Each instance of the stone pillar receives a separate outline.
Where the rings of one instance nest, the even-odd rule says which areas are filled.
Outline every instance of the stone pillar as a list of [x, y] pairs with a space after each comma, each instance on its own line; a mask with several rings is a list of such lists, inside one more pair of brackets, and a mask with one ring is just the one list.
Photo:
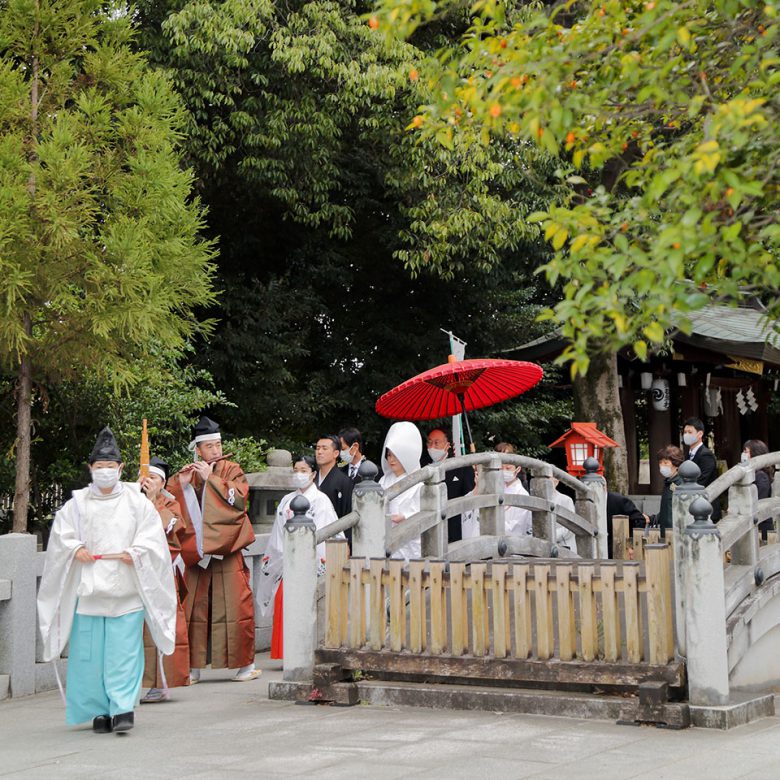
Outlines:
[[10, 696], [15, 697], [35, 694], [35, 674], [37, 621], [36, 598], [37, 594], [36, 569], [37, 538], [33, 535], [17, 533], [13, 533], [0, 536], [0, 579], [11, 581], [10, 600], [0, 601], [0, 675], [8, 675], [10, 679]]
[[681, 464], [678, 472], [684, 483], [676, 487], [672, 495], [673, 549], [673, 560], [675, 591], [675, 633], [677, 654], [682, 657], [686, 655], [685, 570], [683, 564], [685, 532], [686, 527], [693, 521], [689, 510], [692, 502], [698, 497], [703, 497], [705, 490], [697, 481], [701, 473], [699, 468], [693, 461], [687, 460]]
[[[483, 495], [498, 494], [500, 504], [503, 504], [503, 495], [505, 491], [505, 485], [501, 472], [501, 458], [497, 452], [495, 456], [491, 458], [488, 464], [484, 464], [479, 467], [479, 493]], [[505, 514], [503, 506], [480, 508], [480, 536], [505, 536]]]
[[420, 503], [421, 511], [431, 511], [435, 512], [439, 520], [437, 524], [421, 534], [421, 554], [423, 558], [432, 558], [445, 559], [448, 547], [448, 523], [446, 518], [447, 488], [442, 472], [442, 476], [435, 476], [423, 483], [420, 493]]
[[684, 534], [683, 555], [683, 566], [685, 573], [685, 615], [687, 646], [687, 669], [690, 705], [702, 706], [723, 706], [729, 702], [729, 687], [723, 561], [719, 532], [709, 517], [712, 510], [711, 504], [702, 497], [696, 497], [689, 507], [695, 521], [686, 527]]
[[294, 497], [290, 505], [294, 515], [285, 525], [283, 573], [283, 635], [284, 639], [283, 680], [288, 681], [310, 681], [313, 677], [317, 611], [316, 596], [317, 584], [316, 525], [306, 514], [311, 504], [303, 495]]
[[364, 558], [385, 558], [386, 554], [387, 519], [384, 512], [383, 489], [376, 481], [378, 470], [374, 463], [364, 459], [357, 472], [361, 479], [356, 485], [353, 492], [353, 508], [360, 516], [359, 522], [352, 530], [352, 556]]
[[755, 569], [758, 563], [759, 547], [759, 536], [757, 524], [757, 505], [758, 499], [755, 481], [755, 471], [748, 465], [740, 467], [743, 473], [742, 478], [728, 489], [728, 513], [738, 515], [749, 518], [752, 525], [751, 532], [742, 537], [731, 549], [731, 564], [748, 565]]
[[[591, 522], [597, 528], [597, 534], [594, 545], [597, 559], [609, 559], [607, 515], [607, 488], [605, 479], [597, 473], [599, 466], [598, 460], [592, 457], [586, 459], [583, 465], [585, 472], [581, 479], [588, 489], [590, 501], [577, 498], [576, 503], [577, 513]], [[578, 541], [578, 552], [581, 550]]]
[[553, 496], [555, 488], [552, 477], [552, 467], [545, 465], [532, 475], [530, 487], [530, 494], [545, 501], [548, 506], [547, 510], [532, 511], [533, 537], [549, 541], [553, 546], [557, 546], [556, 524], [554, 513], [555, 504]]

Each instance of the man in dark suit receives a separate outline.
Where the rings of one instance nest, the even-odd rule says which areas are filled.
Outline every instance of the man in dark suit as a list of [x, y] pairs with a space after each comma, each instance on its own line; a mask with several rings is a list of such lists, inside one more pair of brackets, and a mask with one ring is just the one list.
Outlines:
[[[703, 442], [705, 429], [703, 423], [699, 418], [691, 417], [684, 422], [683, 431], [683, 441], [687, 449], [687, 459], [693, 461], [699, 468], [701, 473], [697, 483], [704, 487], [708, 486], [718, 477], [717, 464], [714, 454]], [[716, 523], [721, 517], [719, 501], [714, 501], [711, 519]]]
[[340, 453], [340, 446], [338, 436], [328, 435], [320, 438], [315, 447], [315, 459], [318, 470], [315, 482], [319, 490], [326, 494], [332, 502], [336, 515], [340, 518], [352, 511], [352, 497], [353, 483], [345, 473], [336, 466]]
[[[445, 478], [448, 499], [463, 497], [474, 489], [474, 471], [470, 466], [450, 470], [445, 473]], [[427, 437], [427, 447], [428, 461], [435, 465], [443, 462], [452, 455], [451, 444], [447, 435], [443, 430], [438, 428], [430, 431]], [[457, 515], [448, 519], [448, 542], [451, 543], [462, 539], [461, 515]]]
[[344, 471], [347, 475], [354, 485], [358, 480], [358, 471], [361, 464], [365, 459], [363, 448], [362, 436], [359, 430], [353, 427], [347, 427], [339, 431], [338, 436], [341, 450], [340, 455], [341, 460], [346, 464]]

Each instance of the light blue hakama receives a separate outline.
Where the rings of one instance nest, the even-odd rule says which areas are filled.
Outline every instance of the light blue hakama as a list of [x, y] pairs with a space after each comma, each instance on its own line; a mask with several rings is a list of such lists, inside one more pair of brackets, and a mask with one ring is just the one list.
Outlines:
[[143, 628], [144, 609], [117, 617], [100, 617], [75, 614], [70, 639], [67, 673], [66, 702], [66, 723], [78, 724], [102, 715], [113, 715], [133, 711], [139, 698], [144, 668]]

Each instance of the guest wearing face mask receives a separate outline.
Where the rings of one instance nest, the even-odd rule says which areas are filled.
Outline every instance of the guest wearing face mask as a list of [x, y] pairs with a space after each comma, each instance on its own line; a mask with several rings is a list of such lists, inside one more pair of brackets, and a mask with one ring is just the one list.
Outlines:
[[[714, 453], [703, 443], [705, 430], [703, 422], [699, 418], [691, 417], [686, 420], [683, 427], [683, 442], [687, 449], [687, 459], [692, 460], [699, 468], [701, 473], [697, 482], [704, 487], [710, 485], [718, 476], [717, 464]], [[720, 501], [714, 501], [711, 518], [714, 523], [721, 518]]]
[[[445, 479], [448, 500], [463, 497], [470, 493], [474, 488], [474, 471], [472, 467], [467, 466], [455, 469], [451, 469], [445, 472]], [[443, 429], [437, 428], [429, 431], [426, 442], [428, 459], [431, 464], [435, 465], [444, 463], [452, 454], [452, 446], [446, 433]], [[462, 539], [462, 519], [459, 514], [448, 519], [448, 544]]]
[[[771, 483], [774, 476], [774, 471], [771, 466], [756, 471], [755, 476], [755, 482], [759, 500], [771, 497]], [[741, 455], [741, 462], [748, 466], [752, 458], [769, 453], [768, 447], [763, 441], [752, 439], [744, 443]]]
[[344, 471], [353, 484], [357, 483], [359, 478], [358, 473], [360, 466], [365, 459], [362, 436], [360, 431], [353, 427], [342, 428], [338, 433], [340, 447], [340, 459], [345, 465]]
[[[774, 477], [774, 468], [770, 466], [755, 471], [755, 483], [759, 500], [771, 497], [772, 489], [772, 481]], [[768, 447], [763, 441], [752, 439], [744, 443], [741, 455], [741, 461], [743, 465], [750, 465], [750, 459], [768, 453]], [[768, 531], [773, 530], [774, 524], [771, 518], [760, 523], [759, 526], [763, 539], [766, 540]]]
[[[301, 455], [294, 459], [293, 470], [293, 479], [297, 489], [285, 495], [280, 501], [261, 567], [261, 580], [255, 595], [257, 606], [261, 614], [267, 617], [273, 616], [272, 642], [270, 658], [275, 659], [283, 659], [283, 592], [282, 581], [284, 538], [284, 525], [294, 515], [290, 505], [295, 496], [304, 496], [309, 502], [309, 508], [306, 513], [307, 517], [311, 518], [318, 529], [330, 524], [338, 519], [330, 499], [315, 486], [316, 462], [312, 456]], [[321, 542], [317, 547], [318, 565], [318, 575], [324, 574], [325, 552], [325, 543]], [[334, 538], [345, 538], [341, 533]]]
[[43, 645], [43, 661], [57, 659], [70, 639], [66, 693], [66, 722], [74, 725], [90, 720], [96, 733], [123, 732], [133, 728], [135, 707], [141, 687], [144, 668], [143, 621], [147, 622], [154, 642], [166, 656], [174, 651], [177, 603], [169, 546], [156, 508], [140, 491], [138, 485], [119, 481], [124, 460], [110, 428], [102, 429], [90, 457], [91, 485], [75, 492], [56, 514], [50, 536], [38, 598], [38, 617]]
[[679, 467], [685, 459], [682, 451], [677, 446], [669, 445], [658, 452], [659, 471], [664, 478], [664, 484], [659, 511], [654, 520], [654, 524], [660, 526], [662, 535], [665, 536], [665, 529], [673, 528], [672, 515], [672, 500], [673, 492], [683, 481], [678, 472]]
[[[522, 535], [532, 535], [533, 531], [531, 510], [508, 506], [505, 509], [505, 530], [507, 534]], [[521, 468], [510, 464], [502, 464], [502, 475], [505, 485], [505, 494], [529, 495], [520, 478]], [[495, 451], [511, 454], [515, 454], [514, 446], [504, 441], [495, 446]]]

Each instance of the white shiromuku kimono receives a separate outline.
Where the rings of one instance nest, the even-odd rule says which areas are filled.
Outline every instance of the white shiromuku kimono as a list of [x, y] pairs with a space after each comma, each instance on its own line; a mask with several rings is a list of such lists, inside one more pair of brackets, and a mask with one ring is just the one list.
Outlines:
[[[296, 496], [302, 495], [309, 500], [310, 506], [306, 513], [318, 529], [328, 525], [338, 519], [330, 499], [312, 483], [302, 494], [298, 489], [286, 495], [280, 501], [263, 560], [261, 572], [262, 576], [255, 595], [257, 608], [262, 616], [269, 617], [274, 613], [274, 598], [283, 574], [284, 526], [293, 515], [289, 505]], [[325, 561], [325, 542], [321, 542], [317, 547], [317, 557], [321, 563]], [[344, 534], [340, 533], [333, 538], [344, 538]]]
[[[385, 490], [411, 473], [420, 469], [420, 459], [422, 452], [422, 437], [416, 426], [409, 422], [396, 422], [389, 428], [383, 447], [381, 459], [383, 474], [379, 484]], [[408, 518], [420, 511], [420, 495], [422, 484], [417, 484], [386, 503], [385, 514], [389, 516], [399, 514]], [[402, 545], [391, 557], [409, 559], [421, 558], [421, 539], [418, 537]], [[388, 449], [394, 454], [404, 468], [404, 475], [397, 476], [393, 473], [385, 454]]]
[[[38, 594], [38, 619], [44, 648], [43, 661], [58, 658], [69, 638], [75, 612], [88, 616], [117, 617], [141, 610], [145, 610], [145, 619], [155, 644], [166, 656], [173, 652], [175, 643], [176, 595], [169, 549], [159, 515], [153, 504], [141, 493], [137, 484], [120, 482], [108, 496], [91, 486], [73, 492], [73, 497], [56, 513], [47, 548], [43, 573]], [[74, 559], [75, 552], [83, 545], [93, 555], [128, 552], [133, 560], [133, 567], [115, 559], [98, 560], [84, 565]]]

